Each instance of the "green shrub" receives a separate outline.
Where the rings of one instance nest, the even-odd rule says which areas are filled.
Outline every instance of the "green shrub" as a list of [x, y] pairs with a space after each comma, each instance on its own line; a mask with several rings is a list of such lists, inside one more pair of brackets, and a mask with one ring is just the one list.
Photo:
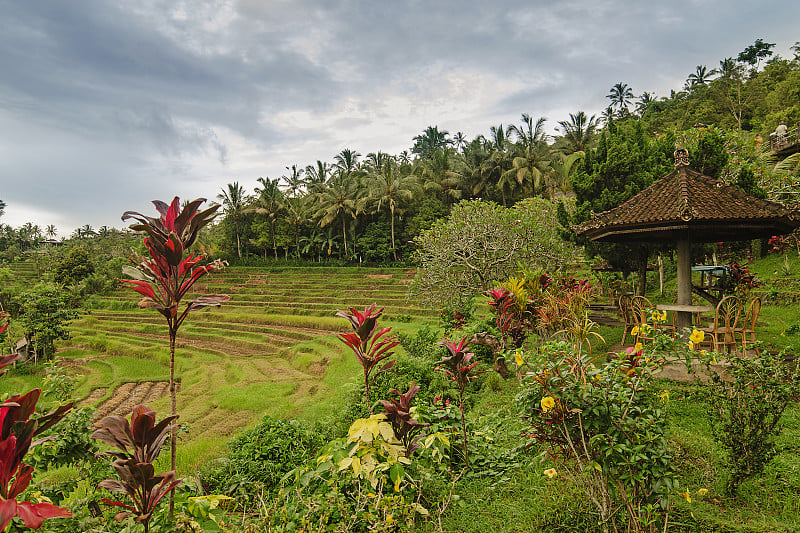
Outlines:
[[256, 426], [246, 431], [228, 443], [229, 450], [223, 459], [212, 464], [201, 473], [204, 484], [204, 489], [212, 493], [234, 496], [239, 501], [247, 501], [257, 496], [260, 488], [274, 494], [280, 487], [280, 481], [286, 473], [305, 464], [312, 457], [323, 443], [322, 436], [300, 421], [275, 418], [266, 415]]
[[783, 429], [779, 422], [786, 407], [800, 392], [797, 366], [793, 367], [783, 360], [783, 354], [764, 353], [754, 359], [735, 356], [729, 359], [728, 371], [733, 379], [727, 380], [714, 372], [712, 376], [708, 413], [714, 439], [724, 447], [727, 453], [727, 466], [729, 473], [726, 489], [729, 493], [734, 493], [742, 482], [760, 474], [778, 452], [774, 441]]

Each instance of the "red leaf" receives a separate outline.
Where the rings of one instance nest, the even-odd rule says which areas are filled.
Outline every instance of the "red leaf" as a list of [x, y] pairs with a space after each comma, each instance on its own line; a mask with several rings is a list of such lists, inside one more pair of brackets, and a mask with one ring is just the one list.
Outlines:
[[33, 504], [29, 502], [19, 502], [17, 505], [17, 514], [23, 521], [25, 526], [30, 528], [37, 529], [40, 527], [45, 519], [60, 517], [71, 517], [72, 515], [70, 511], [66, 509], [58, 507], [50, 503], [41, 503]]

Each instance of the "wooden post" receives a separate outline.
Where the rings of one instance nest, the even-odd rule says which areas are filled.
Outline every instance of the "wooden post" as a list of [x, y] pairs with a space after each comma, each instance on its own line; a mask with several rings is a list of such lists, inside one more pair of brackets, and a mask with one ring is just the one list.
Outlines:
[[[685, 237], [677, 241], [676, 245], [677, 255], [677, 303], [680, 305], [692, 305], [691, 296], [692, 292], [691, 281], [691, 244], [687, 234]], [[677, 326], [679, 329], [692, 326], [692, 313], [680, 312], [677, 315]]]

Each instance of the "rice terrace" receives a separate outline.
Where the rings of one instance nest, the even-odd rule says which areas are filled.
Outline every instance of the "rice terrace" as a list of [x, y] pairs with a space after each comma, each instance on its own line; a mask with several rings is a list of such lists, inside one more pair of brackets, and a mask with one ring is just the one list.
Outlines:
[[[52, 3], [53, 16], [30, 7], [5, 7], [14, 35], [28, 44], [7, 50], [40, 50], [30, 34], [49, 43], [47, 56], [69, 64], [64, 48], [117, 67], [92, 83], [57, 68], [42, 69], [73, 81], [44, 121], [25, 115], [40, 105], [31, 82], [8, 94], [0, 83], [0, 118], [10, 121], [5, 105], [27, 120], [3, 158], [37, 153], [23, 165], [6, 165], [22, 176], [0, 192], [0, 532], [116, 533], [243, 532], [309, 533], [380, 532], [755, 533], [800, 531], [800, 191], [800, 42], [770, 43], [759, 39], [713, 68], [697, 64], [682, 85], [661, 98], [620, 81], [590, 98], [599, 113], [577, 110], [555, 122], [507, 107], [532, 98], [519, 72], [487, 78], [449, 63], [391, 75], [413, 99], [387, 90], [375, 65], [334, 61], [317, 41], [337, 34], [325, 23], [310, 32], [275, 24], [302, 14], [303, 28], [324, 10], [257, 2], [223, 3], [195, 11], [146, 4], [135, 12], [98, 3], [92, 16], [69, 3]], [[402, 123], [434, 105], [418, 91], [439, 93], [435, 101], [469, 100], [471, 92], [503, 92], [489, 110], [497, 119], [477, 134]], [[337, 147], [360, 131], [372, 143], [389, 143], [394, 131], [415, 132], [396, 153]], [[62, 136], [34, 150], [34, 140], [66, 115], [82, 142], [56, 153]], [[231, 56], [262, 25], [285, 41], [266, 66], [261, 59], [272, 45]], [[377, 79], [370, 100], [394, 102], [392, 112], [357, 99], [328, 102], [351, 84], [371, 90], [361, 71]], [[85, 110], [59, 107], [85, 89], [99, 102], [113, 101], [106, 87], [129, 96], [124, 103]], [[53, 151], [72, 189], [39, 187]], [[482, 32], [510, 18], [532, 25], [539, 17], [514, 11], [501, 22], [483, 14], [469, 26]], [[287, 162], [323, 145], [340, 150], [328, 161]], [[310, 108], [259, 107], [263, 84], [275, 102], [295, 98]], [[393, 33], [372, 11], [397, 9], [388, 3], [361, 13], [389, 39]], [[106, 36], [90, 46], [76, 38], [96, 23]], [[134, 21], [162, 32], [145, 40], [127, 31]], [[135, 95], [153, 82], [159, 87], [138, 107]], [[121, 131], [100, 133], [90, 121], [113, 122]], [[225, 124], [188, 117], [201, 108]], [[398, 54], [375, 53], [381, 64], [402, 61]], [[15, 182], [26, 180], [37, 195], [32, 202]], [[516, 63], [516, 45], [494, 54]], [[573, 76], [554, 70], [554, 90]], [[137, 76], [117, 80], [135, 58]], [[442, 16], [433, 3], [426, 10], [420, 20]], [[81, 223], [71, 231], [44, 218]], [[228, 94], [261, 67], [261, 77]], [[287, 85], [269, 86], [276, 71]], [[470, 121], [487, 117], [482, 103]], [[592, 88], [583, 76], [569, 84]]]

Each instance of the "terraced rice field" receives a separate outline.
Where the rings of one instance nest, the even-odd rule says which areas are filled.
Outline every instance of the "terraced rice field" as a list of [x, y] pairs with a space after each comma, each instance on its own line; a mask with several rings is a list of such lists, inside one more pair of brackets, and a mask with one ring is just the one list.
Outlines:
[[[435, 313], [408, 299], [408, 284], [414, 271], [381, 269], [285, 269], [278, 271], [239, 267], [218, 272], [197, 287], [199, 293], [229, 294], [232, 300], [219, 308], [208, 309], [192, 314], [179, 333], [176, 356], [176, 374], [180, 380], [177, 408], [188, 431], [178, 452], [190, 466], [216, 452], [233, 433], [257, 421], [263, 414], [316, 418], [330, 412], [336, 399], [359, 379], [360, 368], [334, 334], [348, 327], [346, 320], [334, 317], [336, 310], [351, 306], [361, 308], [374, 302], [385, 307], [385, 324], [394, 326], [396, 331], [411, 328], [435, 319]], [[125, 415], [135, 403], [147, 403], [162, 414], [169, 411], [168, 389], [169, 364], [167, 328], [163, 317], [153, 310], [137, 308], [138, 294], [124, 289], [99, 301], [91, 311], [71, 326], [72, 338], [62, 344], [58, 356], [80, 379], [77, 392], [85, 404], [97, 406], [97, 418], [113, 413]]]

